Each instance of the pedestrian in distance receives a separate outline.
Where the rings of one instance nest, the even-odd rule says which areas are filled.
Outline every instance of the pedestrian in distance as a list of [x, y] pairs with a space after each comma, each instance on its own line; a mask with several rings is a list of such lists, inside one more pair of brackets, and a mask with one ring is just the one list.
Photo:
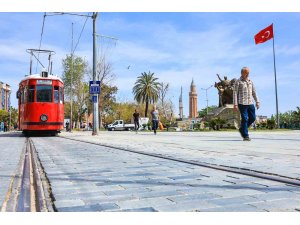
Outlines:
[[8, 124], [6, 120], [4, 123], [4, 132], [7, 132], [8, 130]]
[[133, 112], [134, 123], [136, 134], [140, 126], [139, 123], [140, 115], [137, 111], [136, 108], [134, 114]]
[[244, 141], [251, 141], [251, 140], [248, 133], [248, 129], [251, 125], [256, 120], [256, 116], [254, 104], [253, 99], [253, 97], [256, 103], [256, 108], [259, 109], [260, 105], [259, 99], [258, 97], [253, 83], [249, 78], [250, 69], [247, 67], [243, 67], [241, 70], [241, 77], [235, 82], [234, 86], [233, 95], [234, 111], [238, 111], [236, 110], [239, 109], [241, 117], [241, 124], [239, 130], [240, 133]]
[[156, 135], [158, 127], [159, 121], [159, 113], [157, 109], [156, 110], [156, 105], [154, 105], [153, 108], [152, 112], [151, 110], [152, 122], [152, 129], [154, 130], [154, 134]]
[[70, 131], [70, 129], [69, 124], [70, 126], [69, 121], [67, 121], [66, 124], [66, 131]]

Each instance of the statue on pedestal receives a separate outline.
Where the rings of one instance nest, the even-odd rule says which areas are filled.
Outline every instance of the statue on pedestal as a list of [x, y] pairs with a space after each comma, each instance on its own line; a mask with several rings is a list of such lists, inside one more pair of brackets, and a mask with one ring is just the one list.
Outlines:
[[214, 86], [218, 89], [219, 97], [219, 107], [222, 107], [226, 105], [224, 104], [233, 104], [233, 87], [236, 80], [235, 78], [230, 81], [227, 78], [227, 76], [224, 76], [224, 79], [222, 80], [219, 75], [220, 74], [217, 74], [218, 78], [220, 81], [221, 82], [217, 82], [216, 81]]

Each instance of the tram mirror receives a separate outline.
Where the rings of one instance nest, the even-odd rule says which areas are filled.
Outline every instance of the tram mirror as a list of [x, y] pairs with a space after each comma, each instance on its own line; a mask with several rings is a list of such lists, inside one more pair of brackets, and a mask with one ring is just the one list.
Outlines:
[[20, 97], [20, 91], [17, 91], [16, 94], [16, 98], [19, 99]]

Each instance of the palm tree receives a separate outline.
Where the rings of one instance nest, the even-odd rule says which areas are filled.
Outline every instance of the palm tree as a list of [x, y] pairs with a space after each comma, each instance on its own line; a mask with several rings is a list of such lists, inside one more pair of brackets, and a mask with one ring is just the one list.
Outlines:
[[149, 102], [151, 105], [151, 102], [154, 103], [157, 101], [159, 94], [160, 87], [160, 83], [157, 80], [159, 79], [154, 77], [154, 73], [151, 73], [149, 70], [148, 74], [145, 72], [141, 74], [142, 75], [138, 77], [134, 87], [133, 88], [134, 99], [139, 103], [146, 103], [145, 110], [145, 117], [147, 117], [148, 108]]

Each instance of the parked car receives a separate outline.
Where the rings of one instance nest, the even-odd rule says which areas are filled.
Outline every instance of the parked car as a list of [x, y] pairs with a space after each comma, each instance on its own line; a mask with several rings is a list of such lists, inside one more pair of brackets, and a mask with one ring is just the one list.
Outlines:
[[121, 131], [125, 130], [127, 131], [134, 130], [135, 127], [134, 124], [125, 124], [123, 120], [115, 120], [113, 123], [108, 125], [107, 127], [108, 131]]

